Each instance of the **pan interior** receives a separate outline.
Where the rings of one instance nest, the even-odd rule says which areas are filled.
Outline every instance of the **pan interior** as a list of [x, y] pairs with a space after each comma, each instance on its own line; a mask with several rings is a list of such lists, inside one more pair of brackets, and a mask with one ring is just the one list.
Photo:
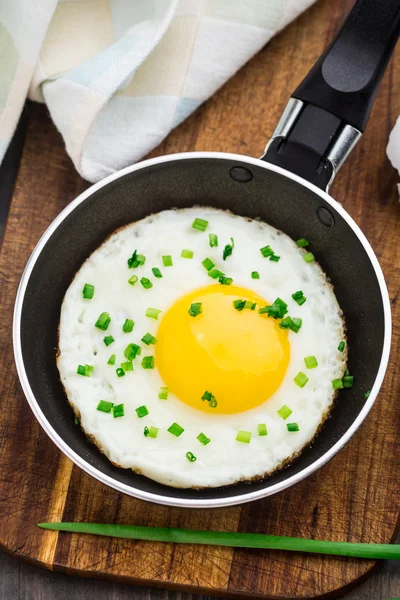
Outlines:
[[[365, 403], [364, 392], [372, 387], [380, 364], [384, 338], [384, 312], [379, 284], [367, 253], [348, 223], [321, 197], [298, 183], [264, 167], [229, 158], [204, 157], [183, 159], [155, 164], [136, 170], [110, 182], [93, 193], [70, 212], [53, 233], [38, 257], [28, 282], [22, 308], [21, 323], [21, 343], [23, 360], [31, 389], [46, 419], [67, 445], [85, 461], [104, 474], [136, 490], [176, 499], [199, 501], [231, 498], [268, 488], [300, 472], [322, 456], [339, 440], [357, 418]], [[303, 237], [310, 239], [317, 259], [334, 284], [335, 292], [346, 319], [349, 345], [349, 368], [357, 383], [354, 388], [341, 395], [332, 413], [311, 447], [307, 448], [293, 464], [264, 481], [236, 484], [230, 487], [200, 490], [175, 489], [157, 483], [130, 471], [115, 467], [86, 438], [81, 429], [74, 424], [74, 416], [67, 402], [56, 365], [57, 330], [62, 299], [75, 273], [90, 253], [96, 249], [108, 235], [120, 226], [171, 207], [184, 208], [197, 205], [212, 206], [251, 218], [259, 218], [296, 239]], [[231, 168], [243, 167], [252, 173], [251, 181], [236, 181], [231, 175]]]

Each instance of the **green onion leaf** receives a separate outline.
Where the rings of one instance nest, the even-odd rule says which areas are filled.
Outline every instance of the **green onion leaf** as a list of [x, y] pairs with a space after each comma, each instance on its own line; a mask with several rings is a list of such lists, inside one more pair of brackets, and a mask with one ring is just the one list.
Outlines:
[[115, 364], [116, 356], [115, 354], [112, 354], [109, 359], [107, 364], [109, 365], [113, 365]]
[[233, 238], [229, 238], [231, 239], [231, 243], [230, 245], [228, 244], [226, 245], [223, 251], [223, 260], [225, 261], [227, 257], [231, 256], [234, 248], [234, 242]]
[[158, 320], [158, 316], [162, 311], [158, 309], [152, 308], [147, 308], [146, 311], [145, 316], [151, 318]]
[[237, 299], [238, 300], [234, 300], [233, 303], [234, 308], [238, 311], [242, 311], [245, 307], [246, 302], [245, 300]]
[[274, 254], [272, 254], [269, 258], [269, 260], [275, 262], [279, 262], [280, 258], [281, 257]]
[[135, 250], [131, 258], [129, 258], [127, 262], [128, 266], [128, 268], [137, 268], [137, 267], [145, 264], [145, 256], [137, 253], [137, 250]]
[[138, 418], [142, 418], [148, 415], [149, 413], [147, 406], [143, 405], [135, 409]]
[[207, 258], [205, 258], [202, 262], [202, 264], [208, 272], [209, 271], [215, 266], [215, 265], [211, 259]]
[[217, 247], [218, 245], [218, 238], [216, 234], [209, 233], [209, 241], [210, 247]]
[[102, 400], [100, 400], [97, 406], [97, 410], [102, 412], [109, 413], [110, 413], [114, 405], [113, 403], [108, 401]]
[[210, 401], [212, 397], [212, 396], [211, 392], [205, 391], [201, 399], [203, 400]]
[[200, 433], [197, 437], [198, 440], [201, 444], [206, 445], [211, 441], [204, 433]]
[[178, 423], [174, 422], [168, 429], [168, 433], [169, 432], [175, 436], [178, 437], [183, 433], [184, 429]]
[[141, 339], [141, 341], [147, 345], [156, 344], [157, 340], [156, 339], [152, 334], [148, 333], [146, 333]]
[[93, 367], [89, 365], [78, 365], [77, 372], [79, 374], [83, 376], [90, 377], [91, 373], [94, 371], [94, 367]]
[[95, 288], [93, 285], [85, 283], [82, 293], [84, 299], [92, 299], [94, 295]]
[[251, 274], [251, 278], [254, 279], [260, 279], [260, 276], [258, 271], [253, 271]]
[[297, 246], [301, 248], [304, 248], [308, 246], [310, 242], [305, 238], [301, 238], [296, 241]]
[[303, 254], [303, 258], [305, 262], [310, 263], [314, 261], [315, 259], [314, 255], [310, 252], [306, 252], [308, 253]]
[[332, 381], [332, 386], [334, 390], [341, 389], [343, 389], [344, 386], [343, 381], [342, 379], [335, 379], [333, 380]]
[[202, 232], [204, 232], [206, 229], [208, 225], [208, 221], [203, 219], [197, 218], [196, 217], [192, 224], [192, 228], [193, 228]]
[[343, 378], [343, 384], [344, 388], [352, 388], [354, 384], [354, 376], [346, 375]]
[[153, 438], [157, 438], [157, 437], [159, 430], [160, 429], [154, 426], [150, 426], [149, 430], [148, 431], [148, 437]]
[[211, 392], [205, 391], [201, 399], [204, 401], [205, 399], [208, 403], [210, 408], [216, 408], [217, 404], [218, 404], [216, 399], [214, 395]]
[[125, 376], [125, 373], [123, 369], [121, 368], [117, 368], [116, 371], [116, 373], [119, 378]]
[[281, 320], [288, 311], [286, 303], [278, 297], [273, 304], [259, 309], [259, 314], [266, 314], [270, 317], [277, 319], [280, 318]]
[[198, 302], [199, 303], [192, 303], [189, 308], [188, 313], [190, 316], [195, 317], [202, 313], [202, 303]]
[[306, 302], [306, 298], [303, 293], [303, 291], [298, 291], [293, 294], [292, 293], [292, 297], [296, 302], [299, 306], [300, 306]]
[[233, 279], [229, 277], [221, 276], [219, 278], [219, 283], [223, 285], [231, 285], [233, 281]]
[[125, 348], [124, 352], [124, 356], [130, 361], [132, 361], [136, 356], [141, 354], [141, 349], [138, 345], [131, 343]]
[[319, 365], [315, 356], [308, 356], [304, 358], [304, 359], [306, 366], [309, 369], [315, 368]]
[[338, 346], [338, 351], [343, 352], [345, 347], [345, 342], [343, 341], [341, 341]]
[[286, 405], [283, 405], [277, 412], [280, 417], [285, 420], [286, 419], [292, 414], [292, 410]]
[[239, 430], [236, 437], [236, 440], [243, 443], [250, 443], [251, 437], [252, 437], [252, 433], [247, 431]]
[[169, 392], [168, 387], [163, 387], [160, 387], [159, 391], [158, 396], [159, 399], [166, 400], [168, 397]]
[[184, 249], [183, 249], [181, 253], [181, 257], [188, 259], [192, 259], [194, 255], [194, 253], [192, 250]]
[[152, 270], [153, 275], [157, 278], [162, 278], [162, 274], [159, 268], [155, 267], [153, 267]]
[[262, 256], [266, 258], [273, 255], [274, 253], [273, 248], [272, 250], [271, 246], [268, 245], [260, 249]]
[[298, 432], [300, 430], [298, 424], [296, 423], [288, 423], [286, 426], [288, 431], [291, 432]]
[[220, 269], [214, 268], [208, 272], [208, 274], [209, 276], [214, 279], [220, 279], [218, 278], [224, 277], [224, 273], [219, 270]]
[[187, 452], [186, 454], [186, 458], [191, 462], [195, 462], [196, 460], [196, 456], [191, 452]]
[[365, 399], [368, 399], [370, 395], [371, 391], [372, 390], [367, 390], [364, 395]]
[[267, 429], [266, 424], [258, 424], [258, 435], [261, 436], [266, 436], [267, 434]]
[[113, 417], [116, 418], [124, 416], [124, 404], [121, 404], [113, 406]]
[[138, 276], [134, 275], [128, 280], [128, 282], [129, 284], [134, 285], [135, 285], [135, 284], [138, 280]]
[[292, 318], [292, 324], [291, 329], [294, 333], [298, 333], [302, 325], [302, 319], [300, 318]]
[[140, 279], [140, 281], [142, 285], [145, 289], [149, 289], [153, 287], [153, 285], [149, 279], [144, 277]]
[[111, 319], [108, 312], [105, 312], [101, 313], [98, 319], [95, 324], [95, 327], [105, 331], [108, 327], [111, 321]]
[[294, 381], [300, 388], [304, 387], [309, 380], [305, 373], [300, 371], [296, 376], [294, 379]]
[[105, 336], [103, 339], [104, 344], [107, 346], [108, 346], [114, 342], [115, 341], [113, 337], [111, 336]]
[[256, 303], [252, 303], [251, 301], [245, 301], [244, 309], [249, 309], [253, 311], [254, 311], [256, 307]]
[[155, 363], [155, 361], [154, 356], [147, 356], [142, 358], [142, 367], [145, 369], [154, 369]]
[[121, 367], [125, 373], [129, 371], [133, 371], [133, 363], [132, 361], [129, 361], [121, 363]]
[[134, 325], [134, 321], [130, 319], [127, 318], [124, 323], [122, 329], [125, 333], [129, 333], [132, 332]]
[[166, 256], [162, 256], [163, 263], [165, 267], [173, 266], [172, 256], [170, 255], [164, 255]]

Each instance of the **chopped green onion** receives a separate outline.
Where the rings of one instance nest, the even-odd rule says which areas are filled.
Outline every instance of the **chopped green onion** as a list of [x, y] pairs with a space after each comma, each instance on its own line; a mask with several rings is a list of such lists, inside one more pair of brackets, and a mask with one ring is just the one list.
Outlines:
[[140, 281], [142, 285], [145, 289], [149, 289], [153, 287], [153, 285], [149, 279], [144, 277], [140, 279]]
[[200, 433], [197, 437], [198, 440], [201, 444], [206, 445], [211, 441], [204, 433]]
[[144, 428], [144, 436], [146, 437], [157, 438], [158, 432], [159, 432], [159, 428], [152, 426], [149, 429], [146, 425]]
[[286, 419], [292, 414], [292, 410], [286, 405], [283, 405], [277, 412], [280, 417], [285, 420]]
[[205, 391], [201, 399], [204, 401], [205, 400], [209, 403], [209, 407], [212, 408], [216, 408], [217, 404], [218, 404], [216, 399], [214, 395], [211, 392]]
[[306, 298], [303, 293], [303, 291], [298, 291], [293, 294], [292, 293], [292, 297], [296, 302], [299, 306], [300, 306], [306, 302]]
[[231, 239], [231, 244], [227, 244], [224, 249], [223, 252], [223, 260], [225, 261], [227, 257], [231, 256], [234, 248], [234, 242], [233, 238], [229, 238]]
[[91, 373], [94, 371], [94, 367], [93, 367], [89, 365], [78, 365], [77, 372], [79, 374], [83, 376], [90, 377]]
[[149, 428], [146, 426], [145, 425], [143, 432], [144, 436], [147, 437], [149, 436]]
[[88, 299], [92, 299], [94, 295], [95, 288], [93, 285], [85, 283], [84, 287], [82, 292], [83, 298]]
[[138, 418], [142, 418], [148, 415], [149, 413], [147, 406], [143, 405], [135, 409]]
[[124, 416], [124, 404], [118, 404], [120, 405], [113, 406], [113, 417], [116, 418]]
[[158, 309], [152, 308], [147, 308], [146, 311], [145, 316], [151, 318], [158, 320], [158, 316], [162, 311]]
[[280, 258], [281, 257], [274, 254], [272, 254], [269, 258], [269, 260], [275, 262], [279, 262]]
[[251, 278], [254, 279], [260, 279], [260, 276], [258, 271], [253, 271], [251, 274]]
[[124, 323], [122, 329], [125, 333], [129, 333], [132, 332], [134, 325], [134, 321], [130, 319], [127, 318]]
[[125, 376], [125, 373], [123, 369], [121, 368], [117, 368], [116, 371], [116, 373], [119, 378]]
[[131, 343], [126, 347], [124, 351], [124, 355], [129, 361], [133, 360], [136, 356], [141, 354], [141, 349], [138, 345]]
[[74, 424], [76, 425], [79, 425], [79, 421], [75, 416], [74, 420]]
[[286, 316], [288, 317], [283, 318], [281, 322], [279, 323], [279, 327], [282, 329], [289, 329], [296, 333], [298, 333], [298, 332], [301, 327], [302, 323], [302, 319], [300, 318], [291, 318], [290, 316]]
[[93, 372], [94, 372], [94, 367], [90, 365], [86, 364], [85, 365], [86, 370], [89, 374]]
[[207, 258], [205, 258], [202, 262], [202, 264], [208, 272], [209, 271], [215, 266], [215, 265], [211, 259]]
[[343, 384], [344, 388], [352, 388], [354, 384], [354, 376], [346, 375], [343, 378]]
[[153, 275], [157, 278], [162, 278], [162, 274], [159, 268], [155, 267], [152, 268]]
[[266, 436], [267, 434], [267, 429], [266, 424], [258, 424], [258, 435], [261, 436]]
[[121, 367], [125, 373], [129, 371], [133, 371], [133, 363], [132, 361], [129, 361], [121, 363]]
[[308, 356], [304, 358], [304, 359], [306, 366], [309, 369], [315, 368], [319, 365], [315, 356]]
[[294, 381], [300, 388], [304, 387], [309, 380], [305, 373], [300, 371], [296, 376], [294, 379]]
[[219, 270], [220, 269], [214, 268], [208, 272], [208, 274], [209, 276], [214, 279], [220, 279], [218, 278], [224, 277], [224, 273]]
[[108, 327], [111, 321], [111, 319], [108, 312], [105, 312], [101, 313], [98, 319], [95, 324], [95, 327], [105, 331]]
[[128, 280], [128, 282], [129, 284], [134, 285], [135, 285], [135, 284], [138, 280], [138, 276], [134, 275]]
[[308, 252], [304, 254], [303, 253], [303, 258], [305, 262], [310, 263], [314, 261], [315, 259], [315, 258], [313, 254], [314, 253]]
[[344, 386], [343, 381], [342, 379], [335, 379], [333, 380], [332, 381], [332, 386], [334, 390], [341, 389], [343, 389]]
[[115, 341], [113, 337], [111, 336], [105, 336], [103, 339], [104, 344], [107, 346], [108, 346], [114, 342]]
[[165, 267], [173, 266], [172, 256], [170, 255], [164, 255], [166, 256], [162, 256], [163, 263]]
[[268, 245], [260, 249], [260, 251], [263, 257], [266, 258], [273, 255], [274, 253], [273, 248], [272, 250], [271, 246]]
[[156, 339], [152, 334], [148, 333], [146, 333], [141, 339], [141, 341], [147, 345], [156, 344], [157, 340]]
[[97, 410], [102, 412], [109, 413], [110, 413], [114, 405], [114, 403], [108, 401], [100, 400], [97, 406]]
[[245, 307], [246, 302], [245, 300], [237, 299], [238, 300], [234, 300], [233, 303], [234, 308], [238, 311], [242, 311]]
[[145, 369], [153, 369], [155, 365], [155, 363], [154, 356], [147, 356], [142, 358], [142, 367]]
[[193, 228], [202, 232], [204, 232], [206, 229], [208, 225], [208, 221], [203, 219], [197, 218], [196, 217], [192, 224], [192, 228]]
[[341, 341], [338, 346], [338, 351], [343, 352], [345, 347], [345, 342], [343, 341]]
[[229, 277], [221, 276], [219, 278], [219, 283], [223, 285], [231, 285], [233, 281], [233, 279]]
[[251, 301], [245, 301], [244, 309], [249, 309], [253, 311], [254, 311], [256, 307], [256, 303], [252, 303]]
[[181, 253], [181, 257], [188, 259], [192, 259], [194, 254], [195, 253], [191, 250], [187, 249], [183, 249]]
[[212, 397], [212, 396], [211, 392], [205, 391], [201, 399], [204, 400], [210, 401]]
[[285, 426], [287, 426], [287, 430], [290, 432], [297, 432], [301, 429], [299, 429], [299, 425], [296, 423], [289, 423]]
[[192, 303], [189, 308], [188, 313], [190, 316], [195, 317], [202, 313], [202, 303], [198, 302], [199, 303]]
[[168, 387], [160, 387], [159, 391], [158, 396], [159, 399], [166, 400], [168, 397], [169, 392]]
[[310, 242], [305, 238], [301, 238], [297, 240], [296, 243], [298, 247], [304, 248], [308, 246]]
[[292, 324], [291, 329], [293, 332], [298, 333], [302, 325], [302, 319], [300, 318], [293, 318], [292, 320]]
[[218, 238], [216, 234], [209, 233], [209, 239], [210, 247], [217, 247], [218, 245]]
[[368, 399], [370, 395], [371, 391], [372, 390], [367, 390], [369, 391], [366, 391], [364, 395], [365, 399]]
[[259, 314], [266, 314], [270, 317], [277, 319], [280, 318], [281, 320], [288, 311], [286, 303], [278, 297], [273, 304], [259, 309]]
[[145, 261], [145, 256], [141, 254], [137, 254], [137, 250], [135, 250], [131, 258], [129, 258], [127, 262], [128, 266], [128, 268], [136, 268], [141, 265], [144, 265]]
[[187, 452], [186, 454], [186, 458], [191, 462], [195, 462], [196, 460], [196, 456], [191, 452]]
[[251, 437], [252, 437], [252, 433], [247, 431], [239, 430], [236, 437], [236, 440], [243, 443], [250, 443]]
[[113, 365], [115, 364], [116, 356], [115, 354], [112, 354], [109, 359], [107, 364], [109, 365]]
[[184, 429], [178, 423], [174, 422], [168, 429], [168, 433], [169, 432], [175, 436], [178, 437], [183, 433]]
[[216, 408], [218, 404], [216, 399], [213, 395], [209, 403], [209, 407], [212, 408]]

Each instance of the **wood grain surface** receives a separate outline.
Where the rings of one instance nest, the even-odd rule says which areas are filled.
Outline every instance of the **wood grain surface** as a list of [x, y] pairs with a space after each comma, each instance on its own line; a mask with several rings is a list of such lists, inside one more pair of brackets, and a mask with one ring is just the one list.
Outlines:
[[[237, 508], [210, 510], [184, 510], [151, 505], [120, 494], [89, 477], [62, 455], [40, 428], [23, 397], [13, 362], [11, 339], [12, 310], [18, 282], [29, 254], [50, 222], [87, 185], [76, 173], [44, 108], [36, 105], [30, 109], [27, 135], [0, 257], [0, 403], [0, 543], [11, 553], [54, 570], [129, 581], [140, 584], [214, 594], [270, 598], [311, 598], [337, 594], [368, 575], [375, 563], [368, 561], [246, 550], [140, 542], [44, 532], [35, 527], [38, 522], [49, 520], [77, 520], [189, 527], [368, 542], [389, 542], [396, 532], [400, 507], [400, 431], [399, 378], [396, 371], [399, 353], [399, 282], [400, 246], [398, 242], [399, 204], [396, 186], [397, 176], [384, 154], [388, 136], [400, 109], [399, 81], [400, 61], [399, 50], [387, 69], [366, 134], [342, 170], [332, 192], [354, 218], [374, 246], [388, 282], [394, 321], [391, 361], [384, 385], [369, 417], [354, 438], [328, 465], [295, 487], [276, 496]], [[167, 138], [152, 155], [192, 150], [232, 151], [259, 157], [290, 95], [337, 29], [352, 2], [322, 0], [284, 31], [232, 78], [219, 92]]]

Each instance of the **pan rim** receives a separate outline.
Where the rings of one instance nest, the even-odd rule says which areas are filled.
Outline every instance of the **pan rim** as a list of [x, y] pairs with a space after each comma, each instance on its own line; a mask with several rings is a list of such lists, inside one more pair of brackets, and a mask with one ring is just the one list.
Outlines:
[[[391, 309], [389, 296], [383, 273], [377, 258], [369, 242], [359, 227], [345, 209], [326, 192], [298, 176], [282, 168], [258, 159], [239, 154], [216, 152], [188, 152], [162, 156], [146, 160], [127, 167], [107, 177], [91, 186], [65, 207], [49, 226], [39, 240], [28, 260], [21, 278], [15, 301], [13, 324], [13, 337], [14, 357], [20, 382], [26, 398], [36, 418], [49, 437], [70, 460], [94, 478], [116, 490], [138, 499], [168, 506], [192, 508], [214, 508], [234, 506], [273, 495], [295, 485], [316, 471], [332, 459], [354, 435], [372, 408], [385, 376], [389, 358], [391, 342]], [[26, 289], [33, 269], [40, 254], [48, 241], [60, 225], [71, 212], [94, 193], [109, 183], [135, 171], [155, 165], [173, 161], [203, 158], [239, 161], [275, 172], [292, 180], [318, 195], [334, 208], [353, 230], [369, 257], [379, 284], [384, 314], [384, 343], [379, 368], [370, 395], [356, 419], [335, 444], [319, 458], [298, 473], [272, 486], [255, 491], [242, 494], [213, 499], [181, 499], [145, 491], [132, 487], [105, 474], [74, 452], [58, 433], [54, 429], [43, 413], [30, 386], [23, 359], [21, 341], [21, 324], [22, 308]]]

